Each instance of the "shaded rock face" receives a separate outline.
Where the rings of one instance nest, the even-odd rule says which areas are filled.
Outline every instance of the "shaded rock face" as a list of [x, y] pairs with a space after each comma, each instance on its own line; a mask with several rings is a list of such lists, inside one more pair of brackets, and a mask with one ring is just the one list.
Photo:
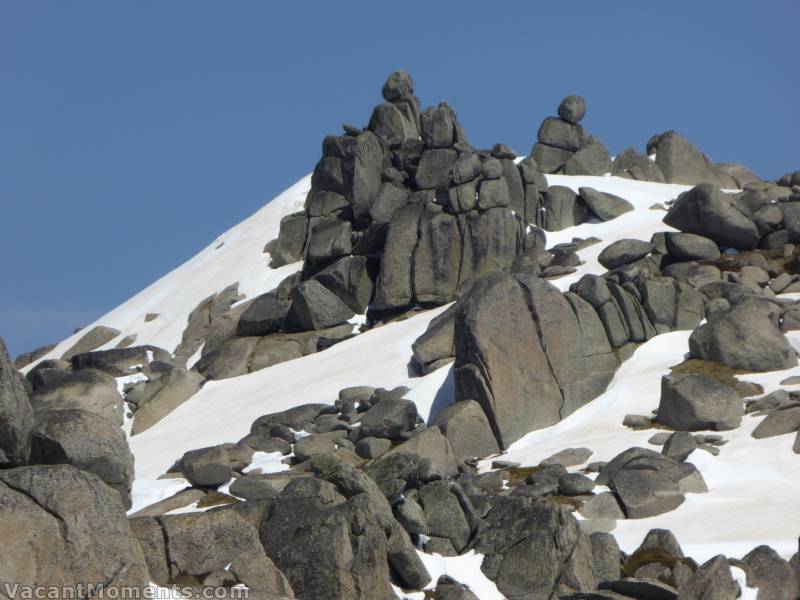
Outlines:
[[22, 376], [13, 366], [3, 341], [0, 337], [0, 466], [13, 466], [23, 464], [28, 460], [30, 441], [35, 419]]
[[185, 365], [187, 360], [202, 348], [204, 353], [212, 350], [205, 343], [220, 320], [224, 319], [232, 304], [241, 299], [238, 290], [238, 282], [225, 288], [219, 292], [201, 301], [189, 315], [187, 325], [183, 332], [181, 341], [175, 350], [174, 355], [176, 365]]
[[129, 527], [119, 495], [96, 476], [68, 465], [21, 467], [0, 471], [0, 536], [14, 542], [4, 544], [3, 559], [0, 565], [0, 580], [25, 585], [68, 586], [104, 583], [108, 588], [145, 587], [149, 582], [149, 575], [142, 552]]

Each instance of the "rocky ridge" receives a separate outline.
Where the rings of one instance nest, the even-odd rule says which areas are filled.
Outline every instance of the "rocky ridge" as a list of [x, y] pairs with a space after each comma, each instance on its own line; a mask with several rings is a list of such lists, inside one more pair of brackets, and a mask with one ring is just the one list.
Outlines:
[[[800, 328], [796, 301], [778, 295], [799, 290], [796, 210], [800, 203], [797, 173], [766, 183], [739, 165], [716, 165], [674, 131], [652, 137], [643, 156], [630, 149], [614, 158], [580, 124], [588, 108], [582, 98], [570, 95], [541, 126], [530, 156], [520, 159], [506, 145], [474, 149], [448, 103], [422, 110], [409, 75], [400, 70], [388, 77], [366, 129], [345, 125], [344, 135], [325, 137], [303, 212], [286, 216], [266, 249], [273, 267], [302, 260], [302, 268], [271, 291], [246, 299], [232, 285], [197, 304], [174, 352], [136, 341], [114, 328], [96, 325], [58, 359], [43, 348], [16, 359], [23, 378], [0, 345], [0, 459], [1, 531], [28, 549], [3, 552], [2, 580], [35, 583], [102, 583], [108, 586], [246, 587], [258, 598], [391, 598], [425, 588], [435, 598], [474, 598], [471, 591], [448, 576], [434, 582], [419, 552], [452, 557], [474, 552], [483, 556], [481, 571], [505, 598], [736, 598], [743, 592], [730, 567], [740, 568], [761, 597], [791, 600], [800, 594], [797, 554], [788, 561], [764, 545], [738, 559], [720, 555], [698, 566], [669, 531], [653, 529], [630, 556], [621, 551], [611, 533], [617, 520], [644, 519], [679, 509], [687, 495], [709, 491], [700, 469], [687, 460], [698, 450], [719, 454], [723, 436], [697, 432], [734, 430], [748, 413], [765, 416], [751, 434], [757, 439], [800, 433], [796, 393], [782, 389], [763, 396], [730, 374], [791, 369], [798, 359], [785, 333]], [[132, 436], [151, 428], [195, 394], [208, 381], [236, 377], [317, 352], [412, 311], [452, 303], [413, 345], [412, 371], [429, 374], [453, 361], [453, 401], [426, 424], [405, 389], [345, 388], [328, 404], [308, 404], [260, 417], [238, 442], [197, 448], [180, 456], [165, 477], [186, 479], [186, 489], [127, 518], [134, 461], [120, 426], [129, 418]], [[660, 429], [650, 440], [660, 451], [634, 446], [603, 462], [589, 463], [591, 448], [567, 448], [536, 465], [508, 464], [500, 454], [527, 432], [556, 424], [600, 395], [635, 348], [658, 334], [691, 329], [689, 358], [664, 378], [657, 413], [627, 417], [624, 426]], [[562, 293], [552, 282], [580, 266], [578, 251], [601, 240], [578, 240], [547, 249], [547, 232], [618, 218], [634, 209], [626, 199], [589, 188], [549, 186], [545, 174], [605, 175], [694, 186], [669, 205], [664, 229], [649, 240], [620, 240], [605, 247], [598, 258], [606, 272], [582, 277]], [[266, 455], [281, 457], [289, 470], [265, 473], [255, 466]]]

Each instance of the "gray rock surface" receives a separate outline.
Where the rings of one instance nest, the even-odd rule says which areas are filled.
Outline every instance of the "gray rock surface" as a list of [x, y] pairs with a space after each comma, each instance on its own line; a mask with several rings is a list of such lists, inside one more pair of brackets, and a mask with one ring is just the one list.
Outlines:
[[112, 376], [94, 369], [86, 369], [71, 373], [58, 381], [35, 391], [31, 398], [31, 404], [37, 414], [53, 410], [80, 409], [96, 413], [118, 426], [123, 424], [123, 401], [117, 389], [116, 381]]
[[719, 362], [731, 368], [757, 372], [787, 369], [797, 365], [797, 357], [793, 349], [785, 337], [765, 312], [764, 306], [760, 301], [748, 298], [742, 301], [719, 319], [701, 326], [693, 332], [689, 341], [690, 351], [693, 357]]
[[140, 395], [131, 430], [131, 435], [135, 435], [144, 431], [165, 417], [198, 391], [203, 382], [203, 377], [195, 372], [176, 368], [156, 379], [145, 384]]
[[668, 375], [662, 378], [661, 395], [658, 411], [657, 421], [666, 426], [677, 430], [688, 431], [714, 430], [719, 431], [734, 429], [740, 425], [744, 410], [741, 399], [735, 390], [707, 376], [697, 374]]
[[664, 217], [664, 223], [686, 233], [692, 233], [709, 238], [721, 246], [747, 250], [757, 247], [760, 239], [757, 227], [750, 217], [742, 213], [732, 201], [731, 197], [709, 183], [703, 183], [680, 195]]
[[682, 261], [706, 260], [714, 261], [719, 259], [721, 255], [719, 248], [713, 240], [702, 236], [690, 233], [682, 233], [668, 232], [665, 236], [667, 250], [669, 254]]
[[578, 191], [581, 198], [593, 215], [602, 221], [609, 221], [630, 211], [634, 210], [633, 204], [624, 199], [615, 195], [599, 191], [589, 187], [581, 187]]
[[549, 283], [527, 275], [495, 275], [482, 280], [460, 302], [455, 322], [455, 366], [456, 400], [476, 400], [485, 411], [499, 444], [504, 448], [530, 430], [551, 425], [603, 392], [618, 363], [611, 351], [599, 320], [591, 308], [580, 311], [580, 318], [565, 297]]
[[34, 414], [22, 376], [12, 365], [3, 340], [0, 337], [0, 464], [4, 467], [19, 465], [26, 463], [28, 458], [31, 434], [35, 424]]
[[230, 581], [229, 585], [243, 584], [251, 590], [251, 594], [267, 593], [269, 598], [294, 598], [293, 592], [287, 580], [266, 555], [260, 543], [256, 530], [233, 510], [223, 509], [189, 514], [169, 515], [156, 518], [144, 517], [132, 519], [131, 526], [144, 552], [152, 579], [157, 585], [166, 586], [177, 583], [210, 587], [215, 579], [212, 575], [225, 572]]
[[4, 544], [0, 572], [3, 581], [18, 583], [22, 586], [76, 586], [80, 584], [106, 584], [105, 594], [123, 594], [123, 587], [146, 587], [149, 582], [148, 570], [141, 550], [130, 530], [119, 494], [108, 486], [97, 476], [68, 465], [22, 466], [0, 471], [0, 535], [10, 543]]
[[98, 325], [82, 335], [80, 339], [61, 356], [62, 360], [70, 360], [74, 355], [92, 351], [109, 342], [121, 334], [120, 330], [100, 325]]
[[611, 270], [636, 261], [650, 254], [654, 249], [651, 243], [633, 239], [623, 239], [614, 242], [602, 250], [598, 258], [599, 263], [607, 269]]
[[740, 587], [734, 580], [731, 574], [729, 561], [723, 555], [718, 555], [700, 566], [691, 576], [682, 588], [680, 596], [681, 600], [733, 600], [739, 597]]
[[355, 314], [351, 308], [318, 281], [313, 279], [302, 283], [293, 290], [290, 318], [304, 330], [318, 330], [332, 327], [352, 318]]
[[131, 489], [134, 472], [133, 458], [124, 434], [121, 429], [99, 415], [88, 411], [72, 409], [60, 411], [49, 411], [40, 416], [32, 439], [31, 450], [31, 461], [37, 464], [68, 464], [98, 476], [108, 485], [118, 492], [125, 508], [131, 508]]
[[480, 457], [485, 457], [499, 452], [499, 448], [486, 415], [480, 405], [472, 400], [464, 400], [453, 404], [441, 411], [436, 417], [434, 424], [438, 426], [449, 442], [455, 454], [461, 459]]
[[705, 183], [712, 184], [719, 187], [737, 189], [736, 181], [713, 163], [693, 145], [674, 131], [670, 131], [657, 136], [652, 147], [648, 147], [648, 154], [656, 153], [655, 163], [660, 169], [664, 176], [666, 182], [691, 185]]

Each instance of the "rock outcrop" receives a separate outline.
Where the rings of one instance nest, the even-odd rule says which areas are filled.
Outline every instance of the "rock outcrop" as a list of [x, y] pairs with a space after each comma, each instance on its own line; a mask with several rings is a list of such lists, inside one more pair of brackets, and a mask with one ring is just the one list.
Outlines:
[[4, 540], [14, 541], [3, 545], [0, 579], [29, 586], [72, 586], [103, 585], [105, 594], [126, 593], [122, 588], [135, 587], [141, 590], [149, 584], [148, 570], [141, 550], [129, 527], [119, 495], [97, 476], [67, 465], [21, 467], [0, 471], [0, 534]]
[[0, 466], [6, 467], [26, 464], [29, 455], [31, 434], [35, 424], [34, 413], [29, 400], [23, 377], [13, 366], [3, 341], [0, 337]]

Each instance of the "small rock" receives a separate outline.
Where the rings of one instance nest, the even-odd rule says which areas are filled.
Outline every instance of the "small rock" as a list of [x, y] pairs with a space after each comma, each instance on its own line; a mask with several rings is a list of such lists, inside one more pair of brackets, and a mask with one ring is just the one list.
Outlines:
[[539, 462], [541, 466], [562, 465], [566, 467], [575, 466], [585, 463], [593, 453], [589, 448], [567, 448]]
[[698, 446], [696, 441], [693, 435], [684, 431], [678, 431], [669, 436], [662, 449], [662, 454], [680, 462], [685, 461], [688, 457]]
[[635, 429], [647, 429], [653, 427], [653, 421], [649, 416], [632, 414], [626, 414], [623, 420], [623, 426]]
[[558, 478], [558, 489], [560, 493], [566, 496], [577, 496], [591, 493], [594, 487], [594, 481], [586, 476], [576, 473], [568, 473]]

